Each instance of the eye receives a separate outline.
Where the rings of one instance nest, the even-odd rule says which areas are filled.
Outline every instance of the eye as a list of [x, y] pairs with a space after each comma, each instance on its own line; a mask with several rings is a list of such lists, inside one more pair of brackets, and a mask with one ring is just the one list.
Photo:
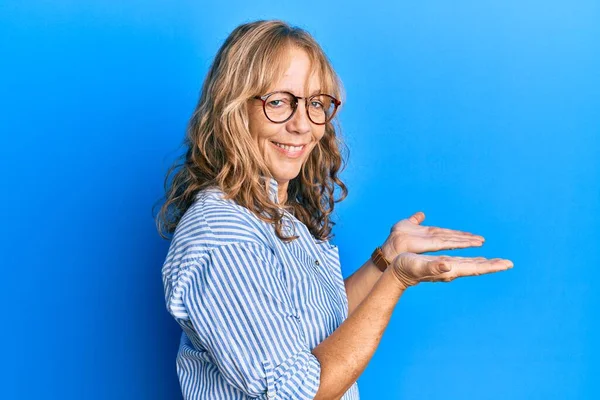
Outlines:
[[321, 102], [313, 100], [311, 103], [311, 107], [318, 109], [319, 109], [323, 108], [323, 104]]
[[280, 108], [289, 108], [291, 103], [293, 100], [288, 98], [285, 96], [274, 96], [269, 99], [268, 100], [266, 104], [269, 108], [273, 109]]

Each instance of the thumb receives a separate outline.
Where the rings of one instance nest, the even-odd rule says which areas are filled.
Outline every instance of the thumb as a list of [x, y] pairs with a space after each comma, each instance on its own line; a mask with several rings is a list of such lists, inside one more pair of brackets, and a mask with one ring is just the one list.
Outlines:
[[409, 219], [412, 222], [416, 224], [420, 224], [424, 221], [425, 217], [425, 215], [423, 212], [419, 211], [411, 216]]
[[447, 262], [449, 261], [441, 261], [437, 260], [432, 262], [430, 268], [431, 273], [435, 275], [442, 274], [448, 272], [452, 270], [452, 266]]

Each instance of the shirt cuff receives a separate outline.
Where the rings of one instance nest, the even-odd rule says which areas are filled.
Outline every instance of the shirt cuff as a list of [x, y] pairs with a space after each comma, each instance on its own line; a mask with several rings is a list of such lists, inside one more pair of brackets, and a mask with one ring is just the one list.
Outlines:
[[269, 360], [263, 360], [263, 366], [265, 371], [267, 386], [266, 398], [272, 400], [294, 399], [311, 400], [314, 398], [319, 387], [320, 381], [321, 366], [319, 361], [313, 353], [307, 350], [301, 350], [292, 357], [289, 358], [275, 369]]

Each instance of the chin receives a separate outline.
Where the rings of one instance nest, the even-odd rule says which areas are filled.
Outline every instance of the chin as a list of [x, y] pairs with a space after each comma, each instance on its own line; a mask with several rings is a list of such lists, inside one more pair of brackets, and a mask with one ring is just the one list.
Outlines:
[[280, 183], [286, 181], [290, 181], [294, 179], [299, 175], [300, 171], [296, 171], [276, 171], [272, 172], [273, 177]]

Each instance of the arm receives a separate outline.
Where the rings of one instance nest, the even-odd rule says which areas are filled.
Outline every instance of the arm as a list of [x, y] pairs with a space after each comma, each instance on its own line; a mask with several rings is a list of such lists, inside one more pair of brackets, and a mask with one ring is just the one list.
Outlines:
[[[373, 288], [373, 287], [383, 274], [370, 258], [362, 266], [347, 278], [344, 281], [346, 291], [348, 300], [348, 315], [350, 315], [369, 293]], [[394, 251], [386, 243], [381, 247], [385, 257], [390, 261], [394, 259], [396, 255]]]
[[313, 399], [338, 399], [356, 381], [372, 357], [389, 322], [393, 309], [406, 288], [425, 281], [434, 281], [449, 282], [459, 277], [474, 276], [506, 270], [514, 267], [511, 261], [498, 258], [488, 260], [482, 257], [473, 258], [441, 256], [425, 256], [407, 252], [398, 256], [375, 283], [372, 289], [349, 317], [328, 337], [311, 351], [321, 364], [320, 385]]
[[[395, 306], [404, 291], [403, 287], [393, 273], [391, 267], [382, 273], [374, 266], [370, 266], [366, 262], [357, 277], [364, 274], [367, 280], [375, 279], [372, 289], [355, 308], [352, 313], [332, 334], [312, 350], [321, 365], [320, 385], [314, 399], [336, 399], [343, 395], [358, 378], [365, 368], [372, 357], [389, 322]], [[373, 268], [377, 270], [380, 278], [374, 279]], [[366, 285], [361, 285], [359, 292], [365, 289]]]
[[[417, 212], [410, 217], [396, 223], [391, 229], [388, 237], [382, 246], [383, 255], [390, 261], [394, 260], [398, 255], [404, 252], [410, 252], [419, 253], [476, 246], [481, 246], [484, 240], [482, 236], [460, 231], [432, 227], [422, 226], [425, 216], [424, 212]], [[349, 305], [348, 315], [350, 315], [369, 293], [382, 274], [370, 259], [360, 268], [344, 281]]]
[[219, 376], [229, 384], [228, 392], [231, 397], [236, 390], [250, 398], [258, 398], [306, 400], [313, 399], [318, 389], [320, 377], [320, 364], [307, 344], [297, 311], [278, 272], [278, 260], [269, 247], [257, 241], [224, 243], [211, 249], [199, 258], [192, 260], [181, 277], [178, 290], [183, 296], [182, 302], [197, 335], [195, 344], [208, 353], [208, 358], [218, 371]]

